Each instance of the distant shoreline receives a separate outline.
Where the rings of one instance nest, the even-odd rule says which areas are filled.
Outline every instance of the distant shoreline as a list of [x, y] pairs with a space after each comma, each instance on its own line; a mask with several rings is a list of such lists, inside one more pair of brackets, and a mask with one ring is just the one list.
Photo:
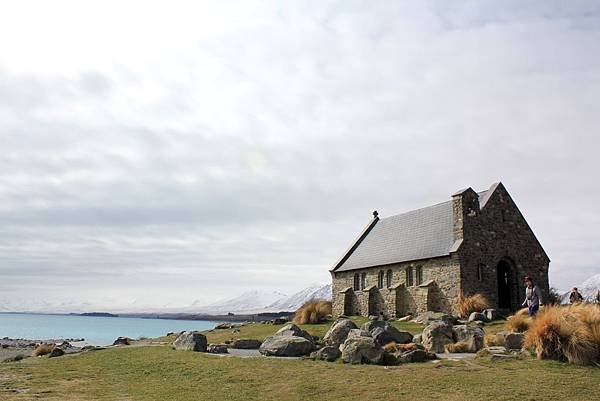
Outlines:
[[294, 312], [285, 312], [249, 314], [237, 314], [215, 315], [201, 314], [179, 313], [136, 313], [114, 314], [106, 312], [67, 313], [54, 313], [32, 312], [0, 312], [0, 314], [14, 314], [37, 315], [64, 316], [80, 316], [89, 317], [112, 318], [132, 318], [149, 319], [172, 320], [199, 321], [236, 322], [253, 321], [258, 322], [271, 320], [275, 318], [289, 316]]

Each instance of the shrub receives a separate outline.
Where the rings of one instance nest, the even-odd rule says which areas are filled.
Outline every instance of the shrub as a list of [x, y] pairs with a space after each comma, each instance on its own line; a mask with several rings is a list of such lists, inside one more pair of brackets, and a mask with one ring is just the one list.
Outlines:
[[32, 356], [42, 356], [51, 353], [55, 346], [55, 344], [51, 344], [43, 343], [38, 345], [37, 345], [32, 354]]
[[457, 343], [450, 344], [446, 344], [445, 347], [445, 352], [450, 353], [462, 353], [469, 352], [470, 348], [468, 344], [464, 342], [455, 342]]
[[473, 312], [481, 312], [488, 308], [489, 308], [489, 303], [483, 295], [479, 294], [475, 294], [471, 296], [465, 296], [462, 292], [459, 296], [457, 307], [459, 313], [461, 317], [467, 317]]
[[532, 321], [531, 326], [525, 335], [525, 346], [534, 349], [539, 359], [550, 359], [565, 360], [571, 363], [581, 365], [600, 364], [600, 307], [593, 304], [576, 304], [567, 306], [553, 306], [544, 308]]
[[331, 302], [322, 300], [314, 300], [306, 303], [299, 309], [295, 312], [293, 320], [294, 324], [314, 324], [322, 322], [332, 313], [332, 306]]
[[548, 305], [560, 305], [561, 303], [561, 295], [557, 289], [553, 287], [552, 286], [549, 290], [548, 296], [545, 303]]
[[417, 349], [420, 349], [421, 347], [414, 343], [401, 344], [397, 344], [397, 343], [392, 341], [384, 346], [383, 348], [385, 352], [394, 353], [400, 353]]
[[529, 327], [531, 323], [531, 319], [528, 314], [528, 310], [529, 309], [525, 308], [518, 311], [513, 315], [507, 318], [505, 325], [506, 329], [513, 332], [525, 332]]

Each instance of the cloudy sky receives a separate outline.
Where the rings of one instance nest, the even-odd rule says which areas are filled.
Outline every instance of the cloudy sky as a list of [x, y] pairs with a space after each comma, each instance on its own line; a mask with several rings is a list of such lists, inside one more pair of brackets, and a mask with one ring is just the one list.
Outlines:
[[376, 209], [384, 216], [447, 200], [455, 190], [468, 186], [480, 191], [499, 179], [506, 185], [551, 257], [551, 284], [564, 289], [600, 271], [600, 188], [598, 184], [600, 131], [600, 8], [597, 2], [449, 2], [275, 1], [163, 2], [71, 1], [5, 2], [0, 13], [0, 299], [31, 305], [42, 302], [82, 302], [117, 307], [135, 302], [150, 305], [186, 305], [196, 300], [205, 303], [250, 289], [275, 289], [289, 293], [315, 282], [328, 282], [328, 270]]

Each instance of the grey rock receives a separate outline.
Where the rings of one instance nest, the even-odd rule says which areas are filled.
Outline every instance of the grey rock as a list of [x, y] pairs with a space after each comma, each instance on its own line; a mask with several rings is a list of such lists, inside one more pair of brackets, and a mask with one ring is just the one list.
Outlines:
[[482, 328], [476, 327], [471, 327], [464, 325], [452, 326], [453, 338], [455, 342], [462, 342], [467, 344], [468, 348], [467, 352], [471, 352], [474, 353], [478, 351], [483, 348], [484, 342], [484, 332]]
[[454, 343], [452, 325], [444, 322], [434, 322], [426, 327], [423, 331], [422, 336], [422, 344], [428, 352], [440, 353], [445, 351], [445, 345]]
[[315, 346], [313, 342], [304, 337], [296, 336], [287, 334], [285, 335], [274, 335], [266, 338], [259, 348], [259, 352], [263, 355], [270, 356], [282, 356], [295, 357], [309, 355], [314, 350]]
[[210, 353], [219, 354], [223, 354], [228, 353], [228, 348], [226, 344], [209, 344], [207, 347], [207, 352]]
[[440, 321], [450, 324], [455, 324], [458, 318], [452, 315], [440, 312], [427, 311], [420, 314], [414, 319], [414, 322], [419, 323], [424, 325], [428, 325], [433, 322]]
[[521, 349], [523, 345], [524, 340], [524, 336], [525, 337], [523, 333], [511, 332], [507, 332], [504, 338], [505, 340], [505, 345], [507, 349]]
[[259, 349], [262, 343], [258, 340], [254, 339], [235, 339], [230, 345], [231, 348], [238, 349]]
[[423, 362], [429, 359], [427, 352], [421, 349], [416, 349], [401, 353], [397, 358], [400, 363], [419, 362]]
[[471, 322], [480, 321], [485, 322], [489, 320], [487, 318], [483, 313], [479, 312], [472, 312], [469, 317], [467, 322]]
[[178, 336], [176, 340], [172, 343], [175, 350], [183, 350], [199, 352], [206, 352], [207, 348], [207, 341], [206, 337], [202, 334], [196, 331], [192, 332], [184, 332]]
[[341, 345], [342, 359], [345, 363], [358, 364], [364, 363], [373, 364], [378, 364], [382, 363], [384, 353], [381, 347], [372, 337], [360, 336], [348, 337], [345, 342]]
[[63, 356], [65, 353], [66, 352], [62, 349], [58, 347], [54, 347], [54, 349], [50, 352], [49, 356], [50, 358], [55, 357]]
[[409, 315], [402, 317], [396, 320], [399, 322], [407, 322], [413, 319], [413, 316], [412, 315]]
[[274, 336], [293, 336], [302, 337], [306, 339], [312, 343], [315, 341], [310, 334], [304, 330], [292, 323], [288, 323], [276, 332]]
[[340, 357], [341, 353], [338, 347], [334, 346], [326, 346], [312, 353], [311, 354], [311, 358], [318, 360], [323, 360], [327, 361], [332, 362]]
[[338, 347], [345, 341], [348, 336], [349, 332], [353, 329], [358, 329], [355, 323], [348, 319], [337, 319], [332, 325], [323, 338], [324, 344]]
[[363, 337], [371, 337], [371, 335], [368, 331], [361, 329], [351, 329], [348, 334], [347, 338], [346, 339], [350, 338]]
[[369, 332], [379, 345], [383, 346], [391, 342], [395, 342], [399, 344], [403, 344], [412, 342], [413, 338], [412, 334], [408, 332], [398, 330], [387, 322], [383, 321], [369, 321], [364, 324], [361, 329]]
[[126, 337], [118, 337], [113, 343], [113, 345], [130, 345], [132, 340]]

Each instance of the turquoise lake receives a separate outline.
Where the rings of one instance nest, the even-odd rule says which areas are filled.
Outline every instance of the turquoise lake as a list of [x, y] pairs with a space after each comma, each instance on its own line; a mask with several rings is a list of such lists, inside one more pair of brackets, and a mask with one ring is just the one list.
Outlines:
[[32, 340], [75, 338], [84, 338], [87, 344], [98, 345], [110, 345], [118, 336], [124, 336], [136, 339], [140, 337], [157, 337], [162, 336], [169, 332], [177, 332], [185, 330], [205, 330], [213, 328], [219, 322], [203, 321], [196, 321], [110, 317], [95, 317], [68, 315], [24, 314], [0, 313], [0, 337], [34, 339]]

